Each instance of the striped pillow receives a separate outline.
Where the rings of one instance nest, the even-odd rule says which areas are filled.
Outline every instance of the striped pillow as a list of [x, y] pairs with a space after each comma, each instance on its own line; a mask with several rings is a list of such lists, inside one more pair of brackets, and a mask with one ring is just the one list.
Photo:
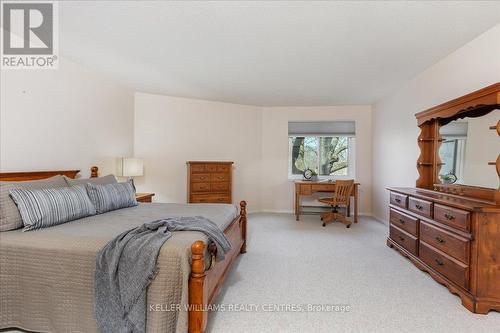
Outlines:
[[135, 190], [131, 182], [126, 182], [124, 183], [119, 183], [102, 185], [87, 183], [87, 192], [98, 213], [103, 213], [122, 208], [136, 206], [137, 202], [135, 196]]
[[96, 214], [96, 210], [89, 198], [83, 185], [69, 187], [46, 189], [14, 189], [10, 190], [10, 194], [18, 208], [24, 224], [24, 231], [33, 230], [53, 226], [81, 218]]
[[15, 189], [32, 189], [51, 188], [68, 187], [62, 175], [58, 175], [50, 178], [40, 180], [16, 182], [4, 181], [0, 181], [0, 231], [7, 231], [22, 228], [23, 224], [22, 218], [16, 205], [10, 196], [10, 190]]

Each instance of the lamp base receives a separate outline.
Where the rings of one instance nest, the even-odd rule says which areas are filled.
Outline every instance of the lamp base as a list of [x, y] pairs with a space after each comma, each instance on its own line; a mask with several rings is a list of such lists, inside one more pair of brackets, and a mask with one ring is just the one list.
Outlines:
[[130, 182], [134, 190], [134, 192], [136, 192], [136, 188], [135, 186], [133, 177], [129, 177], [127, 181]]

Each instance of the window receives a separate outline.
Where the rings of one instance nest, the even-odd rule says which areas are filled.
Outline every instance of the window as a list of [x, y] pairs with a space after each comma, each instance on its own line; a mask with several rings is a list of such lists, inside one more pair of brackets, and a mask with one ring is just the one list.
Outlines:
[[464, 168], [465, 156], [466, 138], [456, 137], [457, 138], [447, 137], [443, 136], [444, 140], [440, 146], [439, 153], [442, 164], [440, 171], [440, 177], [451, 174], [457, 177], [456, 183], [461, 184], [463, 183], [463, 170]]
[[[355, 137], [353, 132], [354, 122], [328, 122], [324, 123], [297, 123], [289, 124], [289, 178], [301, 178], [304, 170], [309, 168], [318, 175], [319, 178], [354, 178], [354, 161]], [[344, 131], [338, 129], [340, 125], [344, 125]], [[303, 134], [303, 132], [316, 132], [315, 134]], [[353, 124], [346, 128], [345, 123]], [[319, 133], [317, 132], [329, 132], [332, 134]]]

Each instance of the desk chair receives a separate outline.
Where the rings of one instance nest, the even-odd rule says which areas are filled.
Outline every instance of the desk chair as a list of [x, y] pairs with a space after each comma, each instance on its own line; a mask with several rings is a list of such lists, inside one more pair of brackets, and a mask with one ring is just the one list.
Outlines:
[[346, 216], [338, 211], [339, 206], [345, 206], [348, 210], [351, 195], [354, 185], [354, 180], [335, 180], [335, 188], [334, 192], [333, 197], [323, 198], [319, 199], [320, 202], [328, 204], [332, 207], [332, 210], [333, 211], [321, 214], [321, 219], [323, 222], [323, 228], [326, 224], [338, 221], [346, 225], [347, 228], [349, 228], [352, 222], [348, 220]]

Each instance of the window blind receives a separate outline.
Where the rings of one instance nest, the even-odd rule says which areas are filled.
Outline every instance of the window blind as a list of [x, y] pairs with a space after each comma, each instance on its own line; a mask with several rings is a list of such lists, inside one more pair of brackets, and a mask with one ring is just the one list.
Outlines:
[[318, 122], [288, 122], [288, 132], [289, 136], [355, 136], [355, 121], [322, 121]]

